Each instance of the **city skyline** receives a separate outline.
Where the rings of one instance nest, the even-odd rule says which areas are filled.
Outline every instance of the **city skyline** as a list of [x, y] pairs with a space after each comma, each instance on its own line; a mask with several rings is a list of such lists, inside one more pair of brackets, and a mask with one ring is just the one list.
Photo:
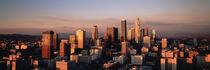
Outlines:
[[41, 35], [42, 30], [52, 30], [59, 33], [74, 33], [76, 30], [81, 29], [85, 30], [89, 34], [91, 35], [92, 26], [97, 24], [100, 35], [106, 32], [106, 27], [111, 26], [115, 27], [120, 28], [120, 19], [125, 18], [127, 21], [127, 32], [131, 27], [135, 26], [135, 18], [139, 17], [141, 25], [140, 28], [145, 28], [143, 27], [148, 26], [150, 32], [150, 29], [156, 29], [157, 33], [157, 37], [162, 37], [161, 34], [172, 37], [175, 33], [177, 37], [183, 35], [188, 36], [192, 35], [210, 36], [209, 30], [210, 22], [210, 17], [208, 12], [210, 12], [208, 8], [209, 1], [200, 0], [198, 1], [194, 0], [178, 1], [180, 0], [175, 1], [169, 0], [171, 1], [158, 1], [158, 2], [142, 0], [143, 1], [124, 1], [126, 0], [118, 1], [119, 0], [111, 1], [93, 1], [95, 0], [87, 1], [26, 1], [2, 1], [0, 7], [0, 19], [0, 34], [22, 34], [37, 35]]

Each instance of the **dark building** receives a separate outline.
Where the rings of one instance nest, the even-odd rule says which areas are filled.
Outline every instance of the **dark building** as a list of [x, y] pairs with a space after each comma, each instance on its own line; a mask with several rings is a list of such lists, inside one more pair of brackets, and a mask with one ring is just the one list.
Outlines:
[[58, 34], [56, 33], [54, 33], [53, 38], [53, 46], [54, 50], [57, 50], [58, 46]]
[[111, 37], [112, 42], [114, 42], [118, 40], [118, 28], [114, 27], [107, 27], [107, 31], [108, 35]]
[[127, 32], [126, 25], [126, 21], [127, 20], [123, 19], [121, 21], [121, 40], [122, 42], [126, 41], [127, 37]]
[[104, 36], [104, 48], [107, 48], [105, 49], [110, 48], [111, 48], [111, 36], [108, 35], [108, 33], [105, 33]]

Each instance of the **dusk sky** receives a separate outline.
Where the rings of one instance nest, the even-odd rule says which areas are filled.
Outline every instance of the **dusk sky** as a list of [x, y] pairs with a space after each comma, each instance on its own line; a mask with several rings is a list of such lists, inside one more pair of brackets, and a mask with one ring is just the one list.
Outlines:
[[127, 20], [128, 29], [134, 26], [135, 17], [139, 17], [141, 25], [140, 28], [142, 28], [146, 25], [151, 29], [156, 29], [158, 35], [160, 36], [165, 34], [170, 36], [177, 35], [175, 36], [184, 35], [206, 35], [210, 36], [210, 0], [0, 0], [0, 34], [12, 34], [16, 33], [21, 34], [37, 35], [41, 35], [42, 31], [48, 29], [53, 30], [58, 33], [74, 33], [78, 29], [82, 29], [88, 32], [91, 32], [93, 25], [97, 25], [99, 29], [99, 33], [105, 33], [107, 26], [114, 26], [120, 28], [120, 22], [123, 17]]

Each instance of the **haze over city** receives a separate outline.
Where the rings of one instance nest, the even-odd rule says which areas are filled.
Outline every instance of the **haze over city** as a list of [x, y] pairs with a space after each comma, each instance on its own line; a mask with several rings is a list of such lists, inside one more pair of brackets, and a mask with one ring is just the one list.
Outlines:
[[135, 22], [135, 18], [139, 17], [140, 19], [141, 27], [147, 26], [152, 29], [156, 29], [158, 33], [157, 34], [158, 37], [163, 35], [164, 33], [166, 37], [183, 36], [210, 36], [209, 28], [210, 24], [210, 11], [209, 6], [210, 1], [208, 0], [149, 0], [134, 0], [130, 1], [126, 0], [105, 0], [101, 1], [97, 0], [62, 0], [64, 1], [52, 0], [20, 0], [17, 1], [13, 0], [2, 0], [0, 3], [0, 34], [20, 34], [37, 35], [41, 35], [42, 30], [53, 30], [59, 33], [74, 33], [77, 29], [82, 29], [86, 30], [87, 34], [90, 34], [93, 25], [97, 25], [99, 28], [99, 35], [103, 35], [106, 31], [106, 26], [111, 26], [120, 27], [120, 20], [124, 17], [127, 21], [127, 26], [129, 30], [133, 26]]

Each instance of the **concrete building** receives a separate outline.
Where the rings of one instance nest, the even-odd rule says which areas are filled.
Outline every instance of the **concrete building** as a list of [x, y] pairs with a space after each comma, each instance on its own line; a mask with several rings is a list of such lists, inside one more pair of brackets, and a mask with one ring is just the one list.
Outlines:
[[121, 55], [119, 56], [115, 56], [114, 55], [113, 60], [120, 63], [121, 64], [125, 64], [127, 59], [125, 55]]
[[75, 66], [76, 66], [75, 62], [71, 61], [67, 61], [64, 60], [60, 61], [56, 61], [56, 70], [58, 69], [61, 70], [75, 70], [76, 69]]
[[177, 70], [177, 58], [161, 58], [160, 61], [161, 66], [161, 70]]
[[131, 64], [136, 65], [142, 65], [143, 63], [143, 61], [144, 59], [142, 55], [131, 55]]

